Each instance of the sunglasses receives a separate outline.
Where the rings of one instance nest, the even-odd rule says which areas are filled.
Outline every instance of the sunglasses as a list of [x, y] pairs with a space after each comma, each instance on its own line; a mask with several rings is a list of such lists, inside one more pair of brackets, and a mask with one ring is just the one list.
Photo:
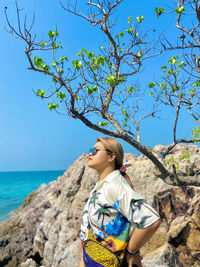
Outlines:
[[98, 151], [106, 151], [110, 153], [113, 153], [111, 151], [102, 149], [97, 149], [93, 147], [94, 148], [90, 148], [89, 151], [89, 155], [91, 153], [93, 156], [97, 154]]

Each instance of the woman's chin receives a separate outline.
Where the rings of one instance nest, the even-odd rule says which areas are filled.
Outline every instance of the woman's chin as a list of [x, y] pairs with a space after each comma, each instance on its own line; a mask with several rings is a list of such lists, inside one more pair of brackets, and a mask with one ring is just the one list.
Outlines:
[[93, 165], [91, 161], [93, 160], [88, 160], [87, 165], [88, 167], [92, 168], [92, 164]]
[[93, 164], [92, 160], [89, 160], [87, 164], [88, 167], [93, 169], [96, 170], [94, 163]]

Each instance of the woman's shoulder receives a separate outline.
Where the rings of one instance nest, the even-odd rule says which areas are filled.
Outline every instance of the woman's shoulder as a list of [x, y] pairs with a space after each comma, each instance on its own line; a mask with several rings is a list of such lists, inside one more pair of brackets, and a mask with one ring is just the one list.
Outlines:
[[108, 196], [114, 200], [120, 198], [118, 197], [124, 194], [133, 190], [131, 186], [128, 182], [120, 173], [121, 172], [117, 172], [116, 171], [115, 176], [111, 183], [109, 183], [106, 185], [105, 192], [106, 196]]
[[[131, 185], [132, 185], [132, 183], [130, 184], [125, 177], [124, 177], [119, 173], [108, 186], [106, 191], [105, 194], [111, 201], [119, 200], [128, 201], [132, 199], [138, 200], [141, 199], [145, 200], [145, 197], [140, 193], [135, 191]], [[130, 179], [129, 176], [128, 178]], [[131, 183], [131, 180], [130, 181]]]

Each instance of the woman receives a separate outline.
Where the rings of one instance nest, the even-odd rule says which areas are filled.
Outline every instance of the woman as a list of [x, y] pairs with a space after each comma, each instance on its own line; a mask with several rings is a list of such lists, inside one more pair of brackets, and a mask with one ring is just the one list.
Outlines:
[[[119, 142], [113, 138], [97, 138], [97, 142], [90, 151], [88, 161], [88, 166], [96, 171], [99, 175], [99, 180], [91, 192], [83, 212], [81, 228], [81, 242], [83, 250], [82, 256], [79, 267], [95, 266], [135, 266], [142, 267], [139, 250], [158, 228], [160, 223], [160, 218], [157, 212], [150, 206], [146, 202], [143, 196], [133, 190], [130, 184], [130, 180], [128, 176], [123, 177], [120, 172], [123, 162], [124, 154], [123, 149]], [[105, 257], [107, 249], [119, 260], [119, 265], [115, 265], [110, 263], [99, 260], [101, 257]], [[88, 249], [90, 249], [90, 245], [86, 246], [91, 237], [97, 241], [92, 243], [99, 248], [91, 254], [87, 254]], [[102, 244], [105, 252], [101, 252]], [[122, 264], [123, 257], [124, 259]]]

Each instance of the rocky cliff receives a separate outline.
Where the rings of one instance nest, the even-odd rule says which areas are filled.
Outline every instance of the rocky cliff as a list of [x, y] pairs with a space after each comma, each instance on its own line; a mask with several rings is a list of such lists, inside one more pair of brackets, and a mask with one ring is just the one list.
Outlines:
[[[11, 267], [35, 267], [39, 266], [50, 267], [77, 267], [80, 256], [80, 242], [79, 238], [81, 215], [84, 205], [88, 198], [89, 192], [92, 189], [98, 178], [96, 173], [87, 167], [87, 155], [84, 154], [61, 176], [57, 180], [52, 182], [47, 185], [43, 185], [28, 196], [21, 207], [13, 214], [12, 218], [0, 226], [0, 266]], [[200, 189], [196, 187], [173, 187], [166, 184], [156, 177], [156, 171], [153, 165], [146, 157], [142, 156], [138, 157], [129, 153], [124, 157], [133, 165], [128, 169], [128, 173], [132, 181], [135, 190], [143, 194], [150, 204], [154, 205], [160, 213], [162, 217], [162, 223], [153, 238], [142, 248], [143, 262], [146, 267], [164, 267], [181, 266], [185, 267], [200, 266]], [[167, 158], [166, 165], [172, 161], [176, 163], [177, 168], [189, 175], [200, 173], [200, 149], [196, 146], [192, 146], [178, 145], [170, 154]], [[155, 146], [154, 151], [156, 154], [164, 148], [161, 146]]]

